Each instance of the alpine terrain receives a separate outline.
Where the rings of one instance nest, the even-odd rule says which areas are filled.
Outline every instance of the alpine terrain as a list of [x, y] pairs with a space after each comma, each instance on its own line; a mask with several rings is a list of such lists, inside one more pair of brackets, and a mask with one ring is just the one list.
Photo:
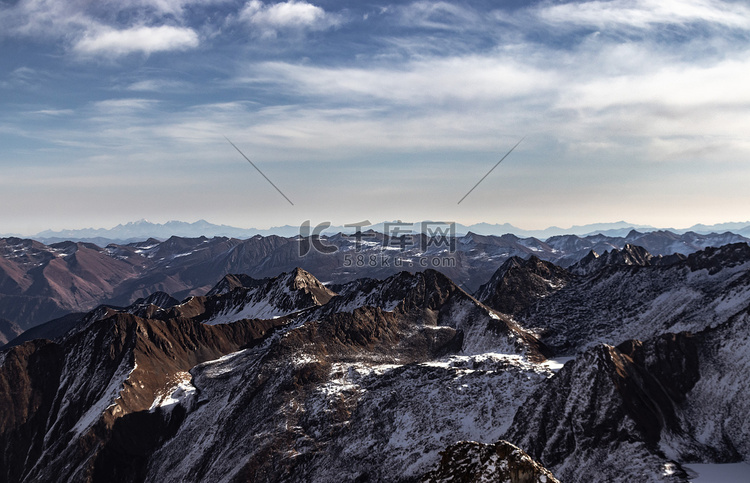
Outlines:
[[[719, 247], [700, 247], [694, 236], [653, 234], [639, 236], [644, 243], [604, 237], [556, 237], [546, 242], [472, 235], [459, 238], [454, 254], [462, 263], [448, 269], [379, 267], [358, 271], [338, 265], [354, 242], [341, 236], [324, 240], [340, 249], [331, 256], [319, 253], [304, 259], [323, 275], [299, 267], [277, 270], [295, 258], [301, 241], [274, 237], [248, 239], [173, 239], [102, 248], [84, 243], [46, 246], [21, 240], [6, 241], [5, 263], [8, 290], [40, 302], [51, 291], [70, 294], [70, 285], [54, 285], [51, 271], [58, 270], [94, 307], [65, 314], [27, 331], [0, 351], [0, 480], [11, 482], [60, 481], [117, 482], [343, 482], [590, 482], [688, 482], [696, 476], [690, 463], [736, 463], [750, 460], [750, 274], [750, 245], [732, 235]], [[437, 247], [397, 251], [416, 260]], [[374, 245], [361, 247], [367, 254], [391, 245], [382, 235]], [[35, 280], [47, 280], [44, 290], [30, 289]], [[233, 270], [253, 260], [253, 270]]]

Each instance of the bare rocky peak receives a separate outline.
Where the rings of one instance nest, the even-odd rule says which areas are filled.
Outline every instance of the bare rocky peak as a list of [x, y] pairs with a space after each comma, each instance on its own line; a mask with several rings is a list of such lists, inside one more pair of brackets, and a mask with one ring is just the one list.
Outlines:
[[498, 311], [507, 314], [518, 314], [530, 306], [534, 301], [542, 298], [562, 288], [571, 280], [572, 276], [568, 271], [550, 262], [541, 260], [534, 255], [526, 259], [512, 257], [503, 264], [486, 284], [482, 285], [474, 295], [480, 301]]

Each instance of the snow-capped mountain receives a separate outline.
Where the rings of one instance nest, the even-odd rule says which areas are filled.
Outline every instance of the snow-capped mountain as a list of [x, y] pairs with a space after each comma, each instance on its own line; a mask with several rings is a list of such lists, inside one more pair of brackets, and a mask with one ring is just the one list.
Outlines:
[[[204, 297], [192, 297], [169, 311], [168, 317], [190, 317], [211, 325], [234, 322], [243, 319], [269, 319], [286, 315], [325, 304], [335, 295], [313, 276], [299, 267], [292, 271], [273, 278], [261, 280], [235, 275], [230, 275], [224, 278]], [[241, 280], [242, 284], [237, 287], [236, 282]]]

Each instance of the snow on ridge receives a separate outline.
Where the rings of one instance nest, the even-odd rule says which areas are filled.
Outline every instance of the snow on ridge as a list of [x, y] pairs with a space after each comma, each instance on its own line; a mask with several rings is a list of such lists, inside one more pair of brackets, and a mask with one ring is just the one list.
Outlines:
[[157, 394], [148, 412], [152, 412], [158, 408], [168, 408], [177, 404], [181, 404], [184, 406], [188, 406], [195, 396], [197, 392], [197, 388], [192, 385], [192, 375], [188, 372], [182, 372], [176, 373], [176, 384], [172, 386], [165, 392]]
[[116, 405], [121, 393], [124, 388], [124, 383], [138, 366], [134, 363], [132, 369], [126, 359], [123, 360], [115, 371], [101, 397], [93, 404], [88, 409], [80, 418], [72, 430], [76, 436], [79, 436], [86, 430], [99, 420], [107, 411], [111, 410], [113, 414], [119, 412], [120, 408]]

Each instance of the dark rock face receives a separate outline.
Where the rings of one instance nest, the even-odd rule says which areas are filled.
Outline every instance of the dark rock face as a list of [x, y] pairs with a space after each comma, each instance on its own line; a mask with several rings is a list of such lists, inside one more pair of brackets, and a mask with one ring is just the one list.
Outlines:
[[687, 257], [687, 264], [692, 271], [707, 270], [709, 274], [713, 275], [724, 269], [738, 266], [748, 262], [750, 259], [750, 246], [746, 243], [737, 243], [715, 248], [709, 248], [703, 251], [692, 254]]
[[421, 480], [422, 483], [477, 483], [490, 481], [508, 483], [559, 483], [552, 473], [533, 460], [521, 449], [505, 441], [499, 441], [492, 444], [485, 444], [474, 442], [460, 442], [453, 445], [441, 453], [441, 460], [439, 468], [424, 475]]
[[43, 439], [44, 434], [41, 430], [46, 427], [47, 419], [54, 408], [56, 391], [59, 384], [64, 357], [63, 351], [55, 344], [42, 340], [31, 342], [10, 350], [5, 356], [0, 371], [0, 445], [2, 451], [0, 458], [0, 479], [10, 482], [22, 480], [36, 461], [41, 457], [45, 449]]
[[[599, 346], [589, 350], [570, 363], [531, 396], [519, 410], [505, 438], [526, 449], [529, 454], [556, 473], [564, 481], [585, 481], [594, 470], [614, 475], [625, 474], [617, 466], [616, 455], [626, 458], [636, 457], [643, 458], [643, 465], [633, 463], [628, 469], [631, 475], [657, 473], [671, 463], [659, 450], [658, 445], [663, 432], [679, 434], [685, 431], [677, 416], [678, 408], [700, 377], [697, 342], [690, 334], [668, 334], [646, 342], [628, 341], [617, 347]], [[687, 477], [683, 472], [675, 470], [672, 475], [674, 480]]]
[[562, 288], [573, 278], [566, 270], [551, 263], [543, 261], [533, 256], [525, 260], [514, 256], [505, 262], [492, 277], [488, 283], [481, 286], [474, 296], [484, 304], [502, 313], [513, 315], [519, 314], [529, 307], [532, 303]]
[[687, 462], [709, 462], [726, 463], [750, 460], [750, 426], [747, 422], [750, 414], [750, 390], [746, 382], [750, 374], [750, 365], [747, 361], [750, 353], [750, 310], [746, 309], [738, 313], [725, 323], [696, 334], [696, 339], [699, 343], [700, 378], [687, 395], [687, 399], [678, 404], [677, 415], [682, 432], [663, 435], [662, 448], [672, 458]]
[[[654, 264], [666, 264], [661, 256], [655, 257], [644, 248], [630, 244], [626, 244], [621, 250], [615, 249], [607, 251], [600, 255], [592, 251], [578, 262], [570, 267], [570, 272], [581, 275], [588, 275], [602, 270], [607, 267], [640, 266], [642, 267]], [[667, 260], [672, 261], [679, 261], [680, 256], [668, 258]]]
[[364, 282], [355, 282], [356, 290], [342, 285], [343, 295], [334, 298], [315, 312], [311, 313], [310, 317], [319, 317], [323, 314], [347, 311], [361, 305], [377, 306], [387, 311], [394, 311], [413, 323], [430, 327], [441, 326], [450, 327], [458, 331], [464, 339], [462, 350], [468, 353], [475, 353], [491, 351], [509, 353], [524, 352], [535, 361], [543, 361], [550, 353], [534, 334], [524, 329], [507, 316], [492, 310], [469, 295], [443, 274], [434, 270], [415, 273], [402, 272], [382, 281], [369, 279]]

